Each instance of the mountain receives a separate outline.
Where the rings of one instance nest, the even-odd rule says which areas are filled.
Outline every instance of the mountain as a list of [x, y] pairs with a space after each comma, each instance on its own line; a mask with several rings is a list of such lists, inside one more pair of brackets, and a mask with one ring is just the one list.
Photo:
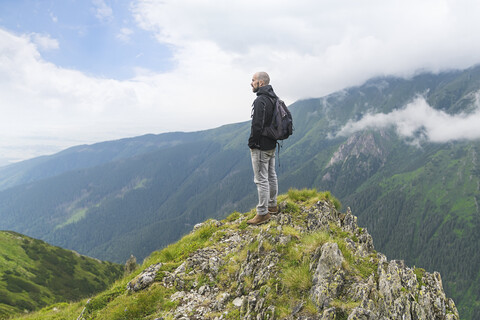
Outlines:
[[72, 251], [52, 246], [40, 240], [34, 239], [14, 232], [0, 231], [0, 318], [3, 319], [16, 313], [33, 311], [54, 303], [78, 300], [106, 289], [117, 279], [123, 275], [123, 266], [108, 262], [104, 262], [84, 256]]
[[154, 252], [139, 269], [110, 288], [87, 301], [69, 305], [53, 306], [21, 319], [270, 319], [413, 319], [450, 320], [459, 319], [455, 303], [444, 294], [440, 273], [428, 273], [421, 268], [409, 267], [401, 260], [388, 260], [386, 256], [374, 250], [373, 241], [367, 230], [358, 226], [357, 219], [348, 209], [344, 215], [337, 210], [339, 202], [329, 194], [306, 189], [289, 191], [287, 195], [280, 196], [280, 211], [268, 223], [261, 226], [248, 226], [245, 222], [255, 214], [254, 209], [244, 214], [235, 212], [222, 221], [211, 219], [195, 226], [194, 231], [160, 251]]
[[197, 140], [202, 136], [202, 133], [178, 133], [167, 133], [160, 135], [146, 135], [139, 137], [123, 139], [115, 141], [104, 142], [91, 145], [83, 145], [70, 148], [56, 154], [49, 156], [44, 156], [13, 164], [9, 166], [0, 167], [0, 190], [4, 190], [14, 186], [52, 177], [69, 171], [93, 167], [104, 164], [109, 162], [128, 158], [155, 150], [159, 150], [179, 144]]
[[[359, 122], [371, 115], [388, 114], [400, 110], [420, 96], [431, 106], [447, 115], [469, 115], [477, 110], [477, 94], [480, 89], [480, 66], [465, 70], [431, 74], [420, 74], [409, 79], [386, 77], [373, 79], [360, 86], [349, 88], [322, 98], [297, 101], [290, 106], [294, 121], [295, 132], [280, 149], [278, 173], [281, 193], [291, 188], [313, 188], [329, 190], [358, 215], [359, 222], [367, 228], [376, 241], [376, 247], [390, 257], [404, 260], [407, 264], [442, 272], [446, 293], [456, 300], [461, 315], [466, 319], [480, 319], [480, 265], [479, 240], [476, 230], [480, 227], [478, 203], [480, 179], [477, 159], [480, 146], [479, 140], [460, 140], [444, 143], [429, 142], [420, 128], [413, 138], [404, 138], [392, 127], [360, 130], [347, 135], [338, 134], [348, 124]], [[177, 240], [196, 224], [208, 218], [223, 219], [230, 211], [247, 211], [256, 203], [256, 189], [253, 183], [249, 153], [246, 144], [249, 132], [249, 123], [245, 122], [199, 132], [146, 136], [69, 149], [63, 153], [0, 169], [0, 181], [9, 180], [0, 193], [0, 228], [14, 230], [90, 256], [122, 263], [133, 253], [140, 261], [152, 252]]]

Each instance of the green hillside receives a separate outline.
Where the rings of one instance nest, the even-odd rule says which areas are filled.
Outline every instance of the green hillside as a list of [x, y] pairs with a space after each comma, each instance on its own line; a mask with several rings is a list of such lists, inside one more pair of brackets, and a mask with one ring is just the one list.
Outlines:
[[59, 302], [78, 300], [85, 297], [106, 289], [115, 280], [123, 274], [123, 266], [86, 257], [71, 251], [49, 245], [43, 241], [30, 238], [14, 232], [0, 231], [0, 318], [4, 319], [9, 315], [22, 312], [29, 312]]
[[[453, 296], [464, 319], [480, 319], [480, 285], [478, 272], [480, 240], [474, 232], [480, 227], [478, 202], [480, 173], [477, 162], [480, 141], [458, 141], [441, 144], [423, 142], [418, 146], [398, 136], [393, 129], [369, 130], [343, 137], [335, 135], [349, 121], [359, 120], [368, 113], [387, 113], [403, 107], [421, 94], [432, 107], [453, 114], [473, 112], [477, 105], [476, 97], [480, 87], [480, 66], [466, 70], [435, 74], [421, 74], [409, 79], [386, 77], [373, 79], [360, 86], [349, 88], [322, 98], [298, 101], [290, 106], [293, 115], [295, 132], [281, 147], [278, 172], [281, 193], [291, 188], [314, 188], [331, 191], [358, 215], [360, 223], [370, 230], [376, 242], [375, 246], [389, 257], [405, 260], [409, 265], [421, 265], [430, 271], [441, 270], [447, 294]], [[223, 219], [229, 212], [247, 210], [255, 205], [256, 193], [246, 141], [249, 133], [249, 122], [193, 133], [139, 137], [69, 150], [66, 154], [43, 158], [41, 165], [30, 162], [0, 170], [0, 176], [12, 181], [0, 194], [0, 228], [17, 231], [84, 254], [106, 260], [122, 263], [133, 253], [140, 261], [152, 252], [177, 240], [196, 224], [208, 218]]]

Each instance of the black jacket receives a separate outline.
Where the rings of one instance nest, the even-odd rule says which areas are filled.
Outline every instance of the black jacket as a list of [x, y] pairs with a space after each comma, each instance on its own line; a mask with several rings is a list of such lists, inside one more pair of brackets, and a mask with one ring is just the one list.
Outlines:
[[257, 97], [253, 103], [252, 115], [251, 132], [248, 142], [248, 146], [252, 149], [269, 150], [275, 149], [276, 145], [276, 140], [261, 135], [263, 128], [270, 125], [272, 120], [273, 115], [274, 105], [270, 97], [274, 99], [278, 99], [271, 86], [272, 85], [267, 85], [259, 88], [257, 92]]

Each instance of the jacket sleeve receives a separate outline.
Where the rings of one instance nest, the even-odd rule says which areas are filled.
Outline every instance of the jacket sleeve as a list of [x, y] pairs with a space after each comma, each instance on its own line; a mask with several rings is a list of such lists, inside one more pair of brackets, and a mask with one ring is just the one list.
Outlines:
[[256, 148], [260, 148], [260, 141], [261, 135], [263, 128], [265, 119], [265, 112], [266, 104], [263, 98], [257, 98], [254, 102], [253, 107], [253, 111], [251, 129], [251, 134], [249, 140], [248, 145], [251, 149]]

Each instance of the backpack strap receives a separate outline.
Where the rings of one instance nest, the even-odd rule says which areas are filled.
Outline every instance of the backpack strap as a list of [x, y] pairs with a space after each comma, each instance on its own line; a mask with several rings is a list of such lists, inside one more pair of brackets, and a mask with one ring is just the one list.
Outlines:
[[280, 149], [283, 145], [283, 141], [282, 144], [282, 146], [277, 140], [276, 144], [277, 142], [277, 152], [278, 164], [279, 169], [280, 167]]

